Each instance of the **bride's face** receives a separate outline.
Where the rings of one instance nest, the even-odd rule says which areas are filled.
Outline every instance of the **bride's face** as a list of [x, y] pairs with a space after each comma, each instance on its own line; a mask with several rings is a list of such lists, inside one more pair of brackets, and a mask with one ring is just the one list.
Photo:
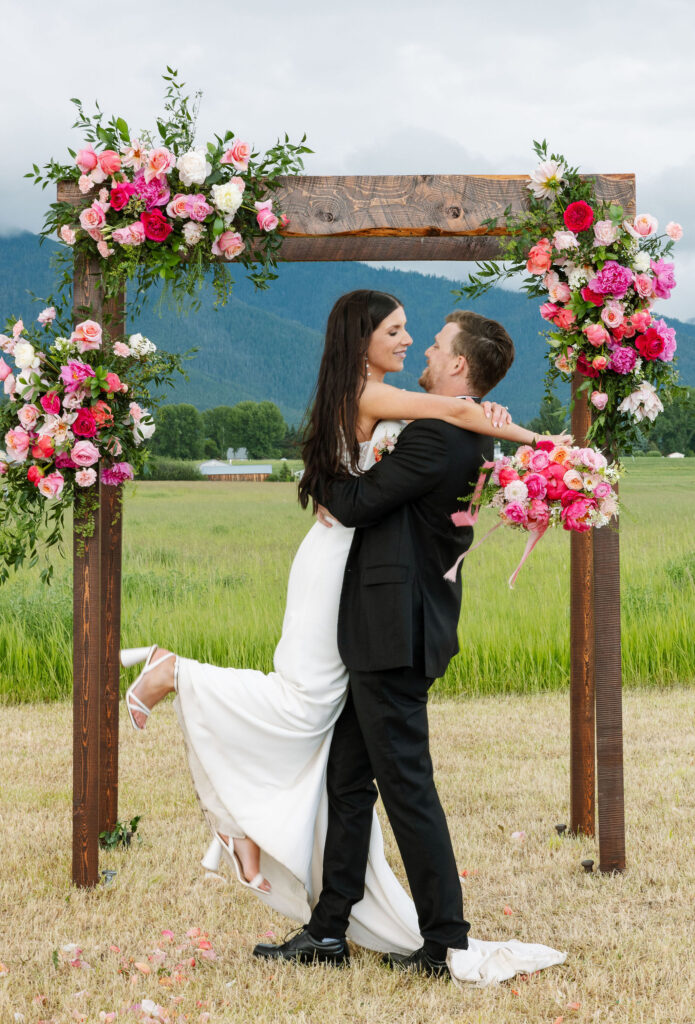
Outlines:
[[367, 352], [367, 356], [371, 380], [382, 380], [385, 374], [391, 372], [400, 372], [403, 368], [404, 361], [407, 350], [412, 343], [412, 339], [406, 329], [406, 316], [403, 308], [399, 306], [380, 323], [371, 336]]

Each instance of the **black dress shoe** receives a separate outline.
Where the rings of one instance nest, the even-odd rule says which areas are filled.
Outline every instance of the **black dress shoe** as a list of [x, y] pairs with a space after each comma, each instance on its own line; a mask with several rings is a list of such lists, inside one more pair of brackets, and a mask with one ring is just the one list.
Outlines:
[[382, 963], [395, 970], [410, 971], [428, 976], [441, 977], [450, 977], [450, 973], [445, 960], [437, 960], [432, 957], [422, 947], [410, 954], [387, 953], [382, 955]]
[[288, 940], [279, 945], [267, 944], [257, 944], [253, 950], [253, 955], [260, 958], [275, 959], [307, 963], [324, 963], [336, 966], [350, 966], [350, 953], [348, 945], [345, 939], [334, 939], [324, 942], [313, 938], [306, 928], [302, 928]]

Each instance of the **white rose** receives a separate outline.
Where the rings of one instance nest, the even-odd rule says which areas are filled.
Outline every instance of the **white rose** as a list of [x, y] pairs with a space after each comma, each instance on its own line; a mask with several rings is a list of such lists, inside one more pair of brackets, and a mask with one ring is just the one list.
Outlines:
[[33, 345], [28, 342], [19, 342], [15, 344], [14, 359], [16, 364], [19, 369], [24, 370], [39, 365]]
[[650, 257], [649, 253], [641, 249], [635, 256], [632, 262], [633, 269], [638, 273], [647, 272], [650, 268]]
[[156, 347], [149, 339], [144, 337], [141, 333], [137, 333], [130, 336], [128, 342], [131, 352], [137, 359], [156, 351]]
[[183, 225], [183, 235], [187, 246], [192, 247], [200, 240], [204, 233], [204, 228], [202, 224], [197, 222], [189, 221]]
[[191, 150], [179, 157], [176, 165], [182, 182], [185, 186], [198, 185], [202, 185], [212, 170], [211, 164], [207, 160], [206, 151], [202, 149]]
[[152, 437], [156, 429], [156, 425], [150, 414], [143, 410], [144, 418], [134, 424], [132, 431], [135, 442], [138, 446], [144, 441]]
[[217, 209], [226, 214], [232, 216], [236, 213], [241, 203], [244, 189], [234, 182], [230, 181], [219, 185], [212, 185], [213, 202]]

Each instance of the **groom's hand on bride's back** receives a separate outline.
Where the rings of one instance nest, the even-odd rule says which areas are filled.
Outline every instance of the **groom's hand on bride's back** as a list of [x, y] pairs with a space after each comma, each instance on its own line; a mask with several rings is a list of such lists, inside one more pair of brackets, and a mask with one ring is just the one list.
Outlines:
[[326, 527], [330, 528], [339, 521], [333, 517], [327, 508], [319, 503], [316, 510], [316, 517], [319, 522]]

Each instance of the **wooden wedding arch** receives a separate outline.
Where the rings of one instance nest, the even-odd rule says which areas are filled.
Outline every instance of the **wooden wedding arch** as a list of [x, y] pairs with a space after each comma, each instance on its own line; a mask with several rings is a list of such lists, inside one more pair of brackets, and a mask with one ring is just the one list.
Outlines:
[[[499, 257], [498, 230], [490, 231], [483, 222], [526, 207], [527, 175], [421, 175], [415, 176], [283, 177], [277, 200], [290, 221], [280, 253], [285, 261], [390, 260], [472, 261]], [[607, 873], [625, 868], [620, 619], [619, 535], [616, 527], [582, 534], [571, 533], [570, 643], [571, 647], [570, 710], [570, 832], [594, 836], [596, 813], [595, 790], [598, 781], [599, 868]], [[98, 834], [114, 828], [117, 819], [119, 676], [122, 530], [120, 488], [102, 487], [94, 534], [85, 543], [76, 531], [74, 543], [74, 736], [72, 881], [79, 886], [92, 886], [98, 882]], [[105, 302], [100, 285], [100, 265], [98, 259], [76, 259], [73, 301], [76, 319], [111, 317], [112, 332], [124, 324], [125, 294]], [[633, 174], [603, 174], [594, 176], [598, 198], [620, 204], [631, 217], [635, 212], [635, 179]], [[578, 444], [584, 442], [590, 419], [589, 406], [583, 397], [573, 405], [572, 431]], [[72, 181], [59, 182], [58, 199], [81, 207], [85, 199]], [[573, 394], [583, 378], [573, 381]]]

